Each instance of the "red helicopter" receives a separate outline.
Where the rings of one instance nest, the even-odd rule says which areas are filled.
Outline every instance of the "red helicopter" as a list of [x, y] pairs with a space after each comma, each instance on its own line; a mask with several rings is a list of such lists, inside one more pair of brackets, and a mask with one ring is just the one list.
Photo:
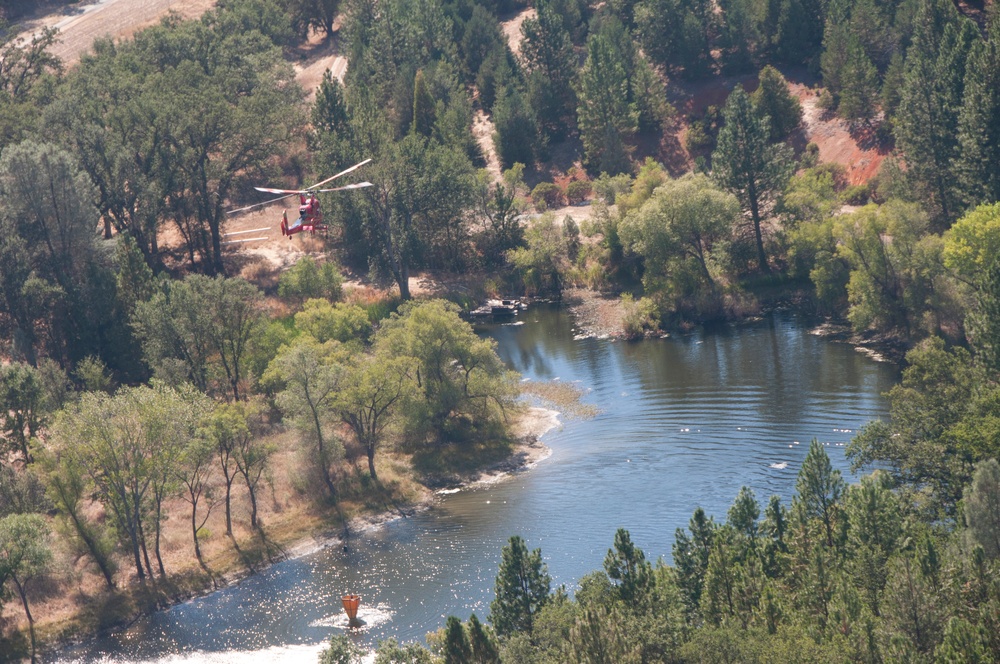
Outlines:
[[261, 187], [254, 187], [257, 191], [285, 195], [268, 201], [231, 211], [230, 214], [240, 212], [279, 201], [294, 195], [298, 195], [300, 200], [299, 217], [294, 221], [290, 223], [287, 215], [287, 210], [283, 210], [280, 226], [281, 232], [290, 239], [292, 235], [305, 231], [313, 233], [317, 231], [326, 231], [328, 227], [323, 222], [323, 215], [317, 194], [322, 193], [355, 189], [373, 186], [371, 182], [363, 182], [325, 189], [317, 188], [353, 171], [371, 161], [367, 159], [321, 182], [301, 190], [291, 190]]

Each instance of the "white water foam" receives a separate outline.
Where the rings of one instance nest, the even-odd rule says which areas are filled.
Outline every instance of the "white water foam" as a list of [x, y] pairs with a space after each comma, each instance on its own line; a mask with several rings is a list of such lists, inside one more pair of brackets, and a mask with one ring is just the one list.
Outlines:
[[[85, 662], [95, 662], [99, 664], [297, 664], [301, 662], [315, 662], [327, 644], [322, 643], [273, 646], [257, 650], [233, 650], [217, 652], [196, 651], [172, 654], [153, 659], [133, 659], [126, 657], [107, 657], [95, 660], [66, 660], [75, 664], [85, 664]], [[374, 662], [374, 653], [370, 653], [365, 662]]]

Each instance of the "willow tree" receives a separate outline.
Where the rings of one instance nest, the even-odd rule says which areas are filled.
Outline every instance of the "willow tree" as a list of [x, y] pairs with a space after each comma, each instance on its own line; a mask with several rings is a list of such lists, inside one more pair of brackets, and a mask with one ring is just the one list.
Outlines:
[[366, 453], [370, 475], [374, 481], [378, 479], [375, 467], [375, 455], [384, 440], [386, 430], [401, 409], [419, 393], [419, 387], [416, 381], [416, 362], [414, 358], [386, 353], [383, 346], [380, 351], [372, 354], [362, 353], [355, 354], [344, 368], [342, 385], [336, 400], [336, 407], [341, 419], [353, 432], [357, 441]]
[[415, 378], [422, 392], [421, 400], [410, 410], [414, 418], [412, 426], [439, 440], [449, 428], [464, 420], [481, 429], [501, 421], [513, 405], [516, 392], [516, 375], [507, 368], [495, 351], [495, 342], [478, 337], [470, 325], [459, 317], [457, 306], [441, 299], [417, 303], [407, 303], [395, 314], [383, 321], [374, 343], [376, 355], [383, 357], [412, 357], [416, 366]]
[[739, 217], [739, 203], [734, 195], [720, 190], [706, 175], [688, 175], [676, 180], [668, 180], [654, 191], [652, 197], [637, 210], [627, 215], [620, 226], [623, 242], [644, 259], [643, 283], [649, 293], [660, 293], [676, 299], [696, 296], [705, 286], [714, 298], [718, 293], [719, 266], [725, 256], [723, 247], [731, 236]]
[[265, 379], [284, 386], [277, 396], [277, 403], [296, 428], [313, 446], [313, 460], [331, 500], [336, 501], [337, 493], [330, 466], [343, 455], [343, 446], [336, 436], [333, 425], [337, 418], [336, 406], [342, 378], [342, 370], [337, 360], [342, 351], [334, 340], [322, 345], [308, 335], [302, 335], [289, 346], [283, 346], [265, 372]]

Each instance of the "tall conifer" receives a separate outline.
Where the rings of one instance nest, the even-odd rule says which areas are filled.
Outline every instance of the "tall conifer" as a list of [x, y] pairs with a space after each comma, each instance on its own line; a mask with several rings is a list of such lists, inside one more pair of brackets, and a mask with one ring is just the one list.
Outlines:
[[986, 42], [977, 44], [969, 59], [958, 126], [960, 147], [956, 162], [963, 198], [966, 205], [994, 202], [1000, 200], [1000, 11], [995, 11], [991, 22]]

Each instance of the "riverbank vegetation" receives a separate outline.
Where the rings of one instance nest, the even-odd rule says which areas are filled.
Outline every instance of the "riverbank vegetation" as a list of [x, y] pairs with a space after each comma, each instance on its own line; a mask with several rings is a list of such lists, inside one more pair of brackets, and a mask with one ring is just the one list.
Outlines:
[[[22, 42], [7, 30], [0, 45], [0, 204], [0, 352], [0, 581], [20, 599], [24, 630], [6, 629], [3, 652], [33, 652], [37, 611], [79, 588], [82, 607], [53, 609], [44, 635], [57, 635], [54, 622], [87, 630], [218, 582], [219, 572], [273, 558], [299, 527], [332, 528], [354, 513], [403, 509], [420, 492], [419, 467], [447, 477], [450, 457], [467, 466], [504, 448], [518, 383], [446, 301], [410, 302], [415, 270], [486, 274], [487, 291], [558, 296], [570, 284], [625, 294], [626, 335], [752, 315], [769, 302], [788, 300], [849, 322], [854, 332], [912, 347], [905, 382], [891, 394], [894, 420], [866, 428], [851, 447], [858, 464], [879, 463], [884, 473], [846, 491], [832, 477], [825, 497], [800, 487], [799, 502], [758, 524], [750, 495], [724, 525], [702, 520], [677, 543], [701, 547], [703, 578], [641, 565], [635, 548], [623, 533], [605, 578], [586, 583], [572, 601], [556, 593], [562, 639], [577, 639], [578, 661], [643, 659], [642, 625], [658, 625], [650, 652], [706, 653], [752, 647], [770, 651], [805, 634], [819, 657], [836, 641], [865, 660], [930, 657], [957, 638], [997, 652], [985, 613], [997, 590], [983, 580], [993, 555], [979, 534], [990, 524], [1000, 273], [996, 260], [1000, 214], [1000, 20], [994, 7], [937, 0], [787, 2], [641, 0], [637, 2], [408, 0], [331, 3], [225, 0], [197, 20], [166, 19], [123, 40], [102, 39], [68, 72], [47, 52], [57, 34], [47, 29]], [[223, 245], [227, 208], [258, 201], [251, 187], [269, 179], [297, 186], [366, 159], [367, 189], [323, 200], [335, 232], [321, 261], [305, 257], [277, 281], [241, 279], [241, 256]], [[805, 140], [804, 124], [816, 113], [840, 114], [854, 144], [878, 149], [878, 176], [857, 178]], [[339, 40], [350, 63], [344, 79], [325, 75], [310, 105], [290, 63], [309, 30]], [[488, 652], [488, 629], [451, 622], [441, 647]], [[915, 597], [936, 599], [897, 618], [883, 616], [882, 594], [902, 585]], [[342, 287], [338, 260], [395, 292], [353, 297]], [[502, 652], [548, 652], [529, 635], [503, 634]], [[892, 541], [873, 542], [865, 508], [896, 524]], [[563, 200], [591, 202], [585, 219], [551, 211]], [[691, 100], [696, 84], [726, 92], [705, 109]], [[794, 94], [788, 80], [823, 83], [812, 92]], [[522, 28], [512, 39], [500, 19], [516, 15]], [[788, 541], [767, 523], [788, 518]]]
[[[724, 518], [717, 520], [697, 508], [687, 529], [677, 529], [670, 565], [662, 559], [652, 562], [624, 528], [618, 531], [600, 569], [580, 579], [571, 597], [565, 587], [552, 588], [542, 552], [515, 535], [503, 549], [486, 626], [473, 614], [467, 622], [449, 616], [446, 626], [428, 637], [431, 648], [387, 642], [378, 647], [375, 662], [521, 664], [796, 662], [991, 662], [1000, 658], [997, 623], [1000, 612], [1000, 550], [997, 545], [1000, 521], [1000, 466], [994, 458], [976, 462], [966, 484], [955, 478], [961, 507], [952, 518], [931, 518], [913, 502], [911, 490], [921, 490], [925, 480], [900, 478], [895, 463], [891, 472], [878, 470], [850, 487], [832, 467], [823, 445], [814, 440], [796, 481], [796, 492], [789, 507], [773, 495], [763, 508], [752, 490], [743, 487]], [[354, 664], [362, 659], [346, 637], [334, 637], [319, 661]], [[864, 465], [868, 448], [856, 442], [848, 453], [855, 462]], [[925, 491], [928, 499], [945, 499], [933, 490]], [[923, 455], [914, 451], [910, 463]]]

